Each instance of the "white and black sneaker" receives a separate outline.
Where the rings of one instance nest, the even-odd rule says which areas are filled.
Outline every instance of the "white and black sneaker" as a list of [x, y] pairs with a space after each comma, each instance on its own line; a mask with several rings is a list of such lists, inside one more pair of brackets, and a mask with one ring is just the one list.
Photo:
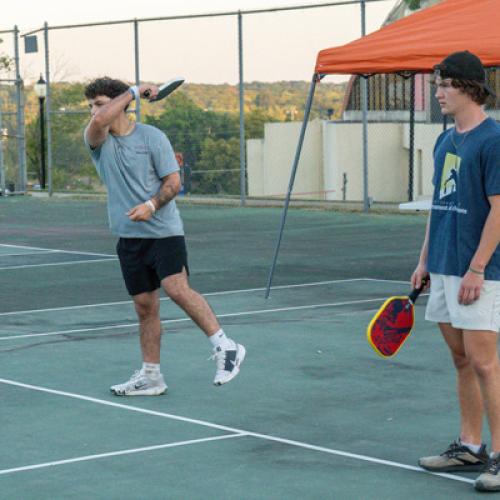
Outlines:
[[213, 384], [219, 386], [230, 381], [237, 376], [240, 370], [240, 366], [245, 357], [246, 351], [243, 345], [238, 344], [231, 340], [232, 346], [226, 350], [219, 347], [215, 348], [213, 356], [210, 358], [216, 361], [217, 368]]
[[142, 370], [137, 370], [128, 381], [122, 384], [115, 385], [110, 387], [111, 392], [118, 396], [150, 396], [161, 395], [167, 391], [167, 387], [162, 374], [155, 378], [150, 377]]

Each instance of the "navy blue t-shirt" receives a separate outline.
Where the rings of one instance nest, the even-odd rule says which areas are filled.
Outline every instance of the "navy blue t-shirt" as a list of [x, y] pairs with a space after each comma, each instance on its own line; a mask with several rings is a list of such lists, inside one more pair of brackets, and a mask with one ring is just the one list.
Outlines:
[[[489, 118], [467, 133], [460, 134], [453, 128], [442, 133], [437, 140], [434, 151], [434, 160], [435, 168], [433, 181], [434, 191], [430, 223], [429, 248], [427, 267], [429, 272], [461, 277], [466, 273], [479, 244], [483, 228], [490, 210], [488, 196], [500, 195], [500, 127], [493, 119]], [[500, 281], [500, 250], [498, 246], [485, 269], [485, 279]]]

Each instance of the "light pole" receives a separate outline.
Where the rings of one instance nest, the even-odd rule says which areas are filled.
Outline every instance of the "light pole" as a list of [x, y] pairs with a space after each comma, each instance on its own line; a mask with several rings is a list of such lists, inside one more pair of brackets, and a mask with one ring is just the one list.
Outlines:
[[40, 173], [39, 177], [41, 189], [45, 189], [46, 168], [45, 159], [45, 128], [44, 105], [45, 100], [47, 93], [47, 89], [46, 82], [41, 74], [39, 79], [34, 86], [35, 92], [38, 97], [39, 101], [40, 125], [40, 148], [41, 156]]

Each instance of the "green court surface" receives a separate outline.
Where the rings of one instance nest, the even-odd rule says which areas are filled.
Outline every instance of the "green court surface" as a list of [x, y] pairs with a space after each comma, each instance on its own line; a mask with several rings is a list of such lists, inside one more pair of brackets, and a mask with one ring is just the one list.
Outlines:
[[409, 292], [408, 279], [416, 262], [425, 226], [425, 216], [342, 213], [293, 209], [289, 214], [270, 300], [263, 297], [282, 211], [271, 208], [238, 208], [179, 205], [186, 227], [192, 285], [206, 296], [228, 334], [245, 345], [248, 354], [239, 376], [227, 386], [214, 387], [210, 346], [201, 333], [169, 299], [162, 298], [161, 315], [164, 327], [162, 367], [169, 389], [165, 396], [117, 398], [109, 392], [109, 385], [125, 381], [140, 364], [136, 316], [123, 285], [114, 250], [116, 242], [107, 227], [105, 203], [91, 200], [0, 198], [0, 386], [1, 406], [0, 499], [17, 499], [437, 499], [474, 497], [473, 474], [434, 475], [417, 468], [418, 456], [438, 453], [458, 435], [458, 418], [451, 361], [436, 328], [423, 320], [425, 296], [416, 304], [416, 329], [397, 357], [387, 360], [378, 357], [367, 343], [364, 331], [375, 311], [388, 296]]

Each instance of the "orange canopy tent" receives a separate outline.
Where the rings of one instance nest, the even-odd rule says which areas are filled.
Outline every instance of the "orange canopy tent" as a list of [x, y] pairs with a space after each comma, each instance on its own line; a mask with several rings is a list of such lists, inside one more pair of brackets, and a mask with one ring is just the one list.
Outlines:
[[[433, 67], [453, 52], [467, 50], [479, 56], [485, 66], [500, 66], [500, 0], [444, 0], [438, 4], [415, 13], [386, 26], [375, 32], [343, 46], [323, 50], [319, 52], [305, 108], [304, 118], [297, 146], [279, 231], [265, 296], [269, 297], [273, 275], [275, 269], [290, 199], [314, 94], [316, 83], [324, 76], [330, 74], [355, 74], [367, 76], [378, 73], [432, 73]], [[363, 112], [363, 145], [365, 185], [365, 208], [367, 205], [367, 144], [366, 135], [367, 115], [365, 106]], [[414, 125], [414, 118], [410, 118], [410, 151], [412, 148], [412, 129]], [[412, 95], [410, 117], [414, 109], [414, 95]], [[413, 162], [413, 156], [410, 152], [410, 162]]]
[[433, 67], [452, 52], [467, 50], [479, 56], [485, 66], [500, 66], [500, 0], [443, 0], [443, 2], [415, 13], [386, 26], [375, 32], [345, 45], [320, 51], [318, 55], [315, 70], [319, 74], [362, 74], [391, 73], [407, 71], [423, 73], [432, 71]]

